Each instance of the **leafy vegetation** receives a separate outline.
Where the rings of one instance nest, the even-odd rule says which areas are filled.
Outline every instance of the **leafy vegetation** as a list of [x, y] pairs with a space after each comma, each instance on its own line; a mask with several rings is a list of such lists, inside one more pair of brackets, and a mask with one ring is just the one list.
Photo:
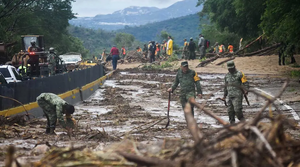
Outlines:
[[299, 78], [300, 76], [300, 70], [294, 70], [290, 72], [290, 76], [292, 77]]
[[47, 49], [50, 47], [55, 47], [59, 53], [71, 52], [82, 52], [84, 57], [89, 52], [83, 48], [82, 42], [78, 39], [68, 34], [67, 28], [69, 25], [68, 21], [74, 17], [71, 8], [71, 3], [75, 0], [38, 0], [40, 1], [32, 0], [6, 0], [0, 2], [0, 37], [1, 41], [5, 43], [9, 43], [16, 42], [17, 44], [9, 51], [9, 55], [10, 55], [21, 50], [21, 35], [44, 35], [46, 48]]
[[[208, 19], [213, 24], [210, 26], [204, 27], [203, 32], [205, 36], [213, 36], [213, 34], [220, 34], [222, 37], [219, 41], [227, 44], [225, 36], [230, 37], [236, 41], [238, 38], [243, 38], [247, 41], [253, 40], [263, 33], [265, 33], [264, 39], [268, 41], [268, 43], [279, 42], [287, 43], [290, 45], [294, 45], [299, 48], [300, 44], [300, 39], [296, 37], [300, 35], [299, 27], [300, 29], [300, 21], [299, 14], [300, 2], [297, 0], [286, 1], [282, 0], [254, 0], [250, 1], [240, 0], [198, 0], [198, 5], [204, 4], [203, 10], [200, 14], [200, 22]], [[212, 31], [208, 29], [214, 29]]]
[[82, 40], [84, 47], [90, 51], [90, 55], [98, 56], [98, 55], [102, 53], [103, 49], [109, 50], [113, 45], [116, 45], [120, 50], [123, 45], [128, 50], [133, 50], [138, 46], [143, 46], [142, 42], [137, 41], [133, 35], [125, 33], [120, 33], [107, 31], [99, 29], [97, 30], [89, 29], [81, 27], [71, 26], [68, 29], [70, 34]]

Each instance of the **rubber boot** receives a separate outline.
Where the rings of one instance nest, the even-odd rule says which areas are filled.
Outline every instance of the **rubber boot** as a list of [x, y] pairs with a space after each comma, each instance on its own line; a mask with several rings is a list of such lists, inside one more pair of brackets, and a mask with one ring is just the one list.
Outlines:
[[50, 128], [50, 130], [49, 134], [52, 135], [56, 135], [55, 131], [54, 133], [55, 128]]
[[46, 128], [46, 134], [49, 134], [50, 132], [50, 128]]

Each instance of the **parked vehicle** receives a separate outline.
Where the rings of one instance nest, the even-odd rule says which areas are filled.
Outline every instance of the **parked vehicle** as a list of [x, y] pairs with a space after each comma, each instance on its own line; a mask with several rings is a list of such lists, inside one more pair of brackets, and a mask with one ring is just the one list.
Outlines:
[[7, 85], [7, 82], [3, 74], [0, 72], [0, 85]]
[[0, 68], [0, 72], [4, 77], [7, 83], [10, 84], [8, 83], [18, 82], [22, 82], [22, 78], [18, 72], [17, 71], [15, 67], [11, 65], [1, 65]]

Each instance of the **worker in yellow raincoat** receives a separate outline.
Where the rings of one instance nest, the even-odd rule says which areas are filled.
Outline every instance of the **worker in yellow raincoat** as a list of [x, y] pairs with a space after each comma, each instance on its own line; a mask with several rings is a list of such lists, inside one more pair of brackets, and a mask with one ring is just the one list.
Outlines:
[[173, 52], [173, 41], [171, 37], [172, 36], [168, 36], [168, 40], [169, 39], [167, 43], [167, 55], [171, 56]]

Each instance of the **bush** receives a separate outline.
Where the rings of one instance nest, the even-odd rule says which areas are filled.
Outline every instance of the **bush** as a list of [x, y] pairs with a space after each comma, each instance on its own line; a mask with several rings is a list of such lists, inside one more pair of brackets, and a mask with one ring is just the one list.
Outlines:
[[174, 54], [166, 61], [169, 62], [178, 61], [179, 60], [177, 55], [175, 54]]
[[290, 72], [291, 77], [299, 78], [300, 76], [300, 71], [298, 70], [294, 70]]

